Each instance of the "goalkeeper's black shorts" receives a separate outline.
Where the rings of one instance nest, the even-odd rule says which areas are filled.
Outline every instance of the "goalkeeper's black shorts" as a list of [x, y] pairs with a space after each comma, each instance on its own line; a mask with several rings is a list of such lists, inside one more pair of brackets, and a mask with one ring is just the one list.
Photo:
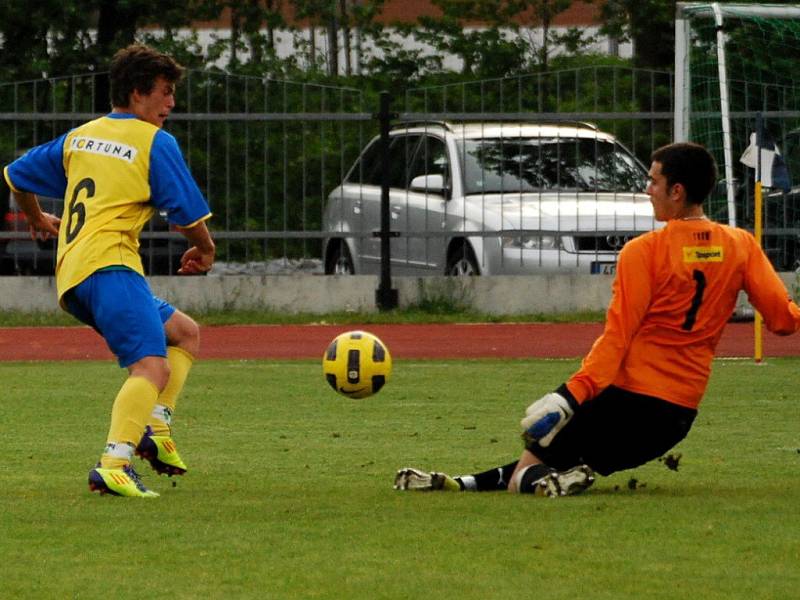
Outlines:
[[632, 392], [610, 385], [598, 396], [581, 404], [572, 418], [556, 436], [548, 447], [544, 448], [535, 443], [528, 444], [528, 449], [549, 466], [558, 470], [565, 470], [580, 464], [586, 464], [601, 475], [608, 475], [614, 472], [639, 466], [663, 455], [682, 440], [688, 433], [698, 412], [654, 397]]

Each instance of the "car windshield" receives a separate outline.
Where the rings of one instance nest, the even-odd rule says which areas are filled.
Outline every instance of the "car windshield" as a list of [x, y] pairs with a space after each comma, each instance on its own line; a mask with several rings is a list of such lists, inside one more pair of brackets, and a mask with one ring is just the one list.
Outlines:
[[459, 141], [459, 155], [463, 162], [466, 194], [477, 194], [511, 192], [535, 192], [553, 190], [587, 192], [643, 192], [647, 182], [647, 175], [643, 168], [624, 148], [610, 141], [584, 138], [484, 138]]

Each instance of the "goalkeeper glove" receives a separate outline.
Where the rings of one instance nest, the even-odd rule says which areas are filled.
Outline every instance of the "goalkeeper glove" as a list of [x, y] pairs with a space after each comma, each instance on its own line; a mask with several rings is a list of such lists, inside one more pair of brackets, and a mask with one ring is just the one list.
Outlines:
[[523, 435], [528, 442], [538, 442], [539, 446], [547, 448], [559, 431], [563, 428], [573, 415], [578, 404], [567, 391], [567, 397], [558, 392], [552, 392], [545, 395], [527, 408], [525, 418], [520, 422], [524, 431]]

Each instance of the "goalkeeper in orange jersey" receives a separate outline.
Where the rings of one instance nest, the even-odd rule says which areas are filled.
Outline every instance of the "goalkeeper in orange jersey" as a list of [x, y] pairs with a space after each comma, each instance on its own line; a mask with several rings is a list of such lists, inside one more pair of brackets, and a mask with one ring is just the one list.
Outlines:
[[639, 466], [662, 455], [688, 435], [707, 385], [716, 346], [735, 306], [739, 291], [743, 289], [771, 332], [781, 335], [794, 334], [800, 327], [800, 311], [751, 233], [710, 221], [704, 214], [703, 203], [715, 184], [716, 166], [713, 158], [704, 147], [689, 142], [666, 145], [653, 153], [647, 190], [657, 220], [666, 222], [666, 227], [631, 240], [620, 252], [605, 327], [578, 370], [563, 384], [530, 405], [521, 423], [525, 448], [518, 461], [480, 473], [458, 477], [407, 468], [398, 471], [394, 488], [405, 490], [503, 490], [552, 496], [570, 495], [583, 491], [593, 483], [595, 472], [604, 475]]
[[[174, 137], [161, 128], [175, 105], [175, 88], [184, 70], [169, 56], [136, 43], [116, 53], [110, 65], [111, 112], [32, 149], [5, 168], [4, 175], [27, 218], [32, 235], [58, 236], [56, 286], [61, 307], [99, 332], [129, 375], [114, 400], [106, 443], [97, 466], [88, 472], [89, 489], [120, 496], [153, 498], [159, 495], [146, 487], [131, 464], [134, 453], [147, 460], [158, 473], [180, 475], [187, 472], [171, 434], [171, 417], [199, 347], [199, 328], [195, 320], [154, 295], [145, 279], [139, 249], [139, 234], [156, 209], [166, 212], [168, 220], [189, 240], [190, 248], [182, 255], [179, 273], [191, 274], [209, 271], [215, 258], [215, 246], [205, 223], [211, 214], [207, 202], [191, 176]], [[42, 212], [35, 194], [66, 198], [63, 219]]]

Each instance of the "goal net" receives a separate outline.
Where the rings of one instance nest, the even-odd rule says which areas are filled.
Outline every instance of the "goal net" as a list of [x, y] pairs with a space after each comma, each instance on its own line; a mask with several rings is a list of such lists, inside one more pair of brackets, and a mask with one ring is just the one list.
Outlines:
[[750, 229], [754, 226], [754, 184], [757, 170], [742, 164], [741, 157], [750, 144], [759, 119], [763, 127], [762, 149], [776, 145], [794, 186], [787, 184], [785, 178], [771, 179], [771, 173], [760, 173], [764, 188], [763, 245], [778, 270], [794, 270], [800, 263], [800, 110], [800, 4], [747, 4], [678, 2], [676, 15], [675, 90], [675, 141], [696, 141], [709, 148], [718, 162], [720, 183], [708, 202], [707, 211], [713, 219]]

